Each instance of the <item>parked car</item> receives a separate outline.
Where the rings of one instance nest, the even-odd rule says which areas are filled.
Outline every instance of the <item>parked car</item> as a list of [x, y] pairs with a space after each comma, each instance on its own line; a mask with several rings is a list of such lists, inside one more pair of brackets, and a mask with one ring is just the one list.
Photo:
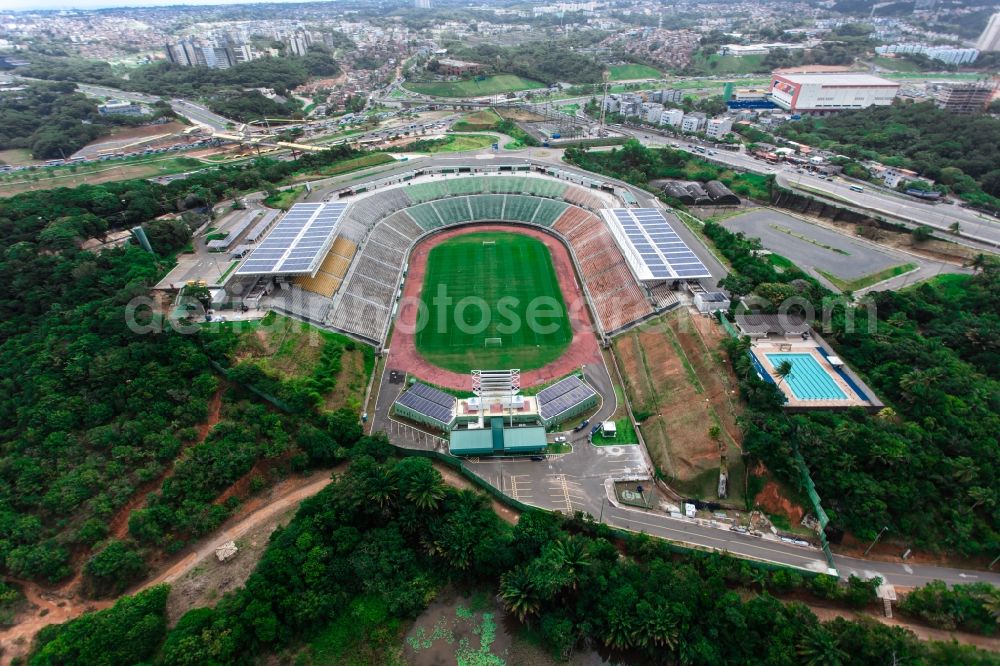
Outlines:
[[562, 443], [567, 441], [567, 437], [559, 435], [561, 436], [555, 436], [554, 441], [556, 443]]

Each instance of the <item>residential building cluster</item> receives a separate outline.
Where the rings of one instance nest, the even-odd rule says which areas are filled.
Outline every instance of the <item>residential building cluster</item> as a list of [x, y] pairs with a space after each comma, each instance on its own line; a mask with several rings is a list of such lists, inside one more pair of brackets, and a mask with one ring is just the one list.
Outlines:
[[904, 44], [895, 44], [879, 46], [874, 49], [878, 55], [889, 56], [912, 54], [917, 54], [949, 64], [956, 65], [971, 63], [976, 61], [980, 53], [978, 49], [972, 48], [963, 48], [944, 46], [935, 46], [918, 43], [908, 43]]
[[679, 104], [683, 98], [682, 90], [663, 90], [644, 93], [626, 93], [609, 95], [603, 102], [605, 111], [639, 119], [643, 122], [664, 127], [672, 127], [686, 133], [705, 133], [710, 139], [721, 140], [732, 131], [734, 118], [727, 116], [711, 119], [703, 112], [686, 112], [679, 108], [667, 106], [672, 103]]

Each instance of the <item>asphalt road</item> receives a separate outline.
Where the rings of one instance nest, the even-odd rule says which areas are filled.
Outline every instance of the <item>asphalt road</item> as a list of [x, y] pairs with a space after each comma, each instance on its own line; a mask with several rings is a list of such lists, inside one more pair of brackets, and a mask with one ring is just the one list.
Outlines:
[[[170, 99], [169, 102], [172, 109], [178, 114], [188, 118], [198, 124], [206, 126], [215, 131], [221, 131], [226, 129], [227, 125], [239, 125], [238, 122], [230, 120], [212, 112], [202, 105], [181, 99]], [[158, 101], [160, 97], [139, 93], [124, 91], [108, 87], [77, 83], [77, 88], [86, 94], [97, 97], [104, 97], [150, 104]]]
[[[705, 159], [757, 173], [774, 174], [779, 185], [816, 197], [826, 198], [832, 203], [855, 207], [917, 225], [925, 225], [948, 233], [950, 225], [958, 221], [964, 236], [978, 245], [1000, 249], [1000, 220], [978, 212], [955, 205], [923, 203], [901, 194], [884, 192], [877, 188], [865, 186], [865, 191], [860, 193], [849, 189], [854, 183], [839, 178], [829, 181], [809, 173], [799, 173], [792, 167], [769, 164], [744, 153], [713, 149], [714, 155], [700, 155]], [[614, 128], [637, 138], [647, 145], [663, 147], [676, 143], [682, 149], [692, 152], [699, 145], [673, 136], [661, 135], [649, 130], [632, 128]]]

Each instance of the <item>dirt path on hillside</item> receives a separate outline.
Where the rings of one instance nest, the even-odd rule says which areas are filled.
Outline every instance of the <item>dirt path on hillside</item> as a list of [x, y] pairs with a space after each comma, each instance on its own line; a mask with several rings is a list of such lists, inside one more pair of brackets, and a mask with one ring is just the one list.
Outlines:
[[197, 438], [184, 447], [162, 473], [156, 478], [141, 486], [128, 502], [113, 516], [109, 524], [109, 537], [120, 540], [127, 535], [129, 518], [132, 512], [144, 506], [147, 498], [151, 493], [160, 489], [165, 481], [173, 475], [176, 462], [183, 454], [186, 449], [204, 442], [212, 428], [220, 421], [221, 416], [222, 396], [226, 389], [221, 385], [209, 402], [208, 415], [205, 421], [197, 426]]
[[[127, 591], [124, 595], [131, 595], [157, 584], [173, 582], [195, 567], [207, 557], [214, 557], [215, 548], [228, 541], [235, 540], [262, 524], [272, 520], [299, 504], [303, 500], [316, 494], [332, 481], [332, 473], [346, 469], [345, 465], [334, 469], [321, 470], [307, 476], [297, 476], [282, 480], [269, 491], [247, 502], [214, 534], [172, 557], [154, 577]], [[31, 606], [16, 619], [16, 624], [0, 632], [0, 643], [4, 651], [0, 659], [0, 666], [8, 666], [14, 657], [26, 655], [37, 632], [48, 625], [66, 622], [88, 611], [100, 610], [111, 607], [115, 600], [92, 601], [80, 599], [74, 587], [67, 583], [57, 589], [47, 590], [35, 582], [10, 579], [20, 586]]]
[[896, 617], [890, 618], [875, 614], [858, 612], [816, 605], [807, 603], [808, 608], [822, 621], [830, 621], [839, 617], [849, 620], [857, 620], [861, 618], [873, 619], [885, 625], [903, 628], [913, 632], [920, 640], [949, 642], [955, 640], [963, 644], [973, 645], [982, 649], [996, 652], [1000, 650], [1000, 639], [983, 636], [966, 632], [937, 629], [914, 623]]

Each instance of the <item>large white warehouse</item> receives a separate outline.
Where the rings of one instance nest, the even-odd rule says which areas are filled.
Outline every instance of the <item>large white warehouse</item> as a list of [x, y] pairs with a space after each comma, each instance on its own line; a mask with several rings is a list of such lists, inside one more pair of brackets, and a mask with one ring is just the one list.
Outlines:
[[773, 74], [770, 91], [771, 100], [780, 107], [795, 113], [814, 114], [844, 110], [865, 108], [874, 105], [890, 105], [901, 85], [893, 81], [866, 74]]

